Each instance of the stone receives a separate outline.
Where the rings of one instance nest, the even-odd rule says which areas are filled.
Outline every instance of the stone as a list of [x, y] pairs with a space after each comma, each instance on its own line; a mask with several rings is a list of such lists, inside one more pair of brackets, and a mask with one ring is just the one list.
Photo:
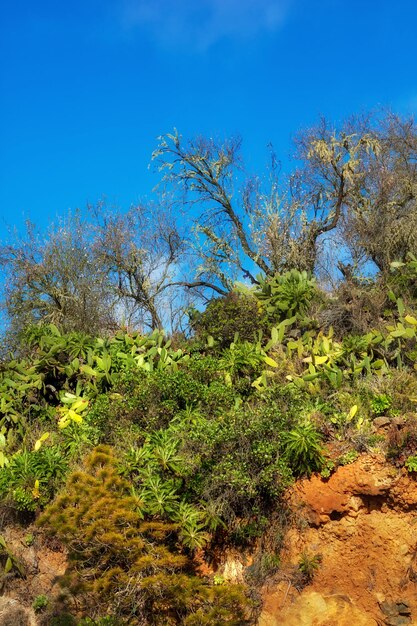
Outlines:
[[229, 556], [226, 560], [223, 567], [223, 571], [222, 575], [225, 580], [232, 583], [242, 583], [244, 580], [244, 567], [242, 562], [238, 559]]
[[399, 614], [402, 615], [411, 615], [411, 610], [409, 606], [406, 602], [397, 602], [396, 604], [396, 608]]
[[381, 416], [376, 418], [373, 420], [373, 425], [377, 428], [382, 428], [387, 426], [390, 425], [391, 422], [390, 418], [389, 418], [385, 416]]
[[391, 602], [385, 601], [380, 604], [381, 612], [386, 616], [384, 622], [385, 626], [404, 626], [411, 623], [411, 610], [407, 602], [402, 601], [396, 602]]
[[32, 611], [21, 605], [18, 601], [3, 595], [0, 599], [0, 622], [1, 626], [36, 626], [36, 620]]
[[388, 617], [384, 622], [385, 626], [405, 626], [411, 623], [410, 621], [410, 617], [397, 615], [398, 616]]
[[306, 591], [291, 602], [287, 602], [285, 606], [278, 612], [274, 614], [269, 606], [269, 611], [264, 611], [259, 618], [258, 626], [293, 626], [353, 626], [377, 626], [377, 621], [371, 616], [358, 607], [353, 605], [349, 598], [341, 594], [329, 595], [324, 595], [314, 591]]

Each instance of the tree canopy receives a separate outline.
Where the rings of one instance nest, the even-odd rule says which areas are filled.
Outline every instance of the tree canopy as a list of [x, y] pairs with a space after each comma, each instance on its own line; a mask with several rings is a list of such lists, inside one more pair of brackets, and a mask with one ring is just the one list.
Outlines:
[[417, 128], [413, 119], [403, 118], [390, 112], [380, 112], [372, 115], [352, 117], [336, 128], [323, 119], [315, 126], [300, 133], [295, 140], [295, 167], [286, 175], [279, 173], [273, 152], [269, 169], [265, 174], [250, 175], [245, 172], [239, 139], [233, 138], [222, 141], [202, 137], [186, 140], [176, 131], [161, 137], [152, 157], [161, 173], [160, 193], [153, 201], [133, 206], [126, 213], [98, 202], [83, 218], [79, 212], [60, 219], [46, 233], [38, 233], [30, 223], [25, 234], [1, 245], [0, 260], [7, 277], [4, 308], [17, 329], [37, 321], [52, 322], [67, 330], [109, 330], [122, 324], [154, 329], [163, 327], [184, 330], [185, 310], [199, 301], [208, 302], [212, 296], [224, 296], [231, 292], [237, 280], [258, 285], [260, 280], [293, 269], [319, 275], [325, 273], [334, 283], [343, 277], [386, 274], [392, 261], [404, 261], [409, 253], [417, 254]]

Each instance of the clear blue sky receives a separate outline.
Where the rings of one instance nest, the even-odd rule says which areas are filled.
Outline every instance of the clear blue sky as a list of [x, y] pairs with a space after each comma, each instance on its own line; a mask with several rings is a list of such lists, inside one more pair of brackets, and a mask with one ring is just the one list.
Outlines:
[[4, 234], [4, 222], [20, 225], [26, 215], [43, 226], [56, 215], [105, 197], [124, 208], [149, 194], [156, 180], [147, 169], [157, 136], [177, 127], [184, 136], [199, 134], [222, 136], [239, 133], [243, 137], [245, 154], [252, 170], [262, 170], [266, 160], [266, 145], [272, 141], [279, 156], [285, 160], [291, 152], [291, 138], [298, 129], [313, 124], [321, 113], [337, 122], [349, 114], [380, 105], [389, 105], [399, 112], [417, 112], [417, 0], [70, 0], [3, 0], [0, 24], [0, 234]]

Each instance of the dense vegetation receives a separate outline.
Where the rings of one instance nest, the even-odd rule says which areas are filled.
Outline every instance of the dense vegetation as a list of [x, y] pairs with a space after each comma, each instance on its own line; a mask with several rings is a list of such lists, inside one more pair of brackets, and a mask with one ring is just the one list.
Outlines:
[[[257, 591], [265, 578], [279, 572], [279, 553], [289, 516], [285, 503], [285, 491], [294, 479], [319, 471], [325, 477], [366, 450], [383, 450], [392, 463], [417, 470], [417, 372], [417, 259], [413, 256], [415, 232], [400, 234], [380, 258], [352, 222], [356, 219], [365, 233], [386, 198], [386, 220], [400, 206], [405, 186], [413, 179], [404, 207], [410, 210], [415, 171], [410, 153], [399, 152], [400, 138], [409, 146], [414, 129], [393, 117], [373, 136], [368, 126], [361, 135], [330, 135], [324, 127], [310, 142], [308, 157], [328, 184], [326, 165], [339, 176], [339, 186], [320, 200], [321, 218], [308, 212], [305, 204], [319, 179], [305, 170], [304, 191], [284, 215], [304, 227], [292, 234], [292, 252], [282, 249], [281, 262], [254, 252], [245, 235], [245, 225], [229, 202], [224, 168], [230, 167], [227, 150], [215, 165], [212, 144], [195, 143], [184, 153], [177, 135], [164, 139], [157, 157], [176, 156], [169, 173], [194, 186], [194, 200], [216, 201], [236, 229], [235, 234], [252, 265], [246, 266], [242, 255], [230, 258], [251, 281], [232, 286], [232, 275], [223, 272], [231, 241], [221, 241], [209, 219], [200, 225], [211, 244], [211, 270], [193, 278], [175, 279], [170, 273], [185, 245], [172, 227], [162, 246], [159, 228], [133, 241], [138, 214], [108, 218], [90, 242], [77, 216], [71, 230], [55, 230], [41, 243], [31, 232], [29, 248], [20, 243], [3, 248], [3, 262], [15, 272], [8, 288], [11, 325], [0, 369], [0, 494], [3, 517], [25, 524], [33, 522], [67, 546], [70, 563], [61, 583], [67, 591], [66, 605], [42, 602], [45, 624], [159, 624], [210, 625], [254, 623], [259, 606]], [[320, 235], [331, 229], [335, 215], [346, 230], [350, 223], [352, 266], [342, 266], [344, 278], [329, 292], [317, 278]], [[196, 562], [232, 547], [251, 550], [255, 557], [241, 586], [228, 584], [220, 577], [200, 576]], [[175, 286], [210, 300], [205, 308], [182, 296], [177, 304], [188, 324], [181, 333], [171, 319], [169, 334], [160, 328], [168, 302], [161, 297]], [[116, 297], [130, 297], [152, 331], [137, 330], [113, 316]], [[21, 568], [0, 536], [0, 559], [6, 574], [22, 575]], [[378, 189], [379, 160], [395, 159], [389, 183]], [[307, 580], [318, 563], [301, 554], [297, 581]], [[358, 195], [362, 188], [362, 215], [343, 212]], [[376, 265], [366, 278], [358, 269], [364, 255]], [[386, 416], [388, 427], [383, 436], [377, 426], [379, 417]], [[384, 142], [392, 141], [396, 131], [399, 137], [390, 152]], [[383, 237], [393, 236], [386, 221]], [[255, 264], [263, 273], [252, 276]], [[210, 288], [218, 297], [208, 299]], [[361, 165], [369, 167], [367, 179]]]

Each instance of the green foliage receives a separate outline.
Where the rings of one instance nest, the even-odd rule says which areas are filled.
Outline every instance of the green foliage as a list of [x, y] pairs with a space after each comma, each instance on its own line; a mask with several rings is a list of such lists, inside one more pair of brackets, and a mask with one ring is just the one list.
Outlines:
[[162, 517], [166, 515], [173, 515], [178, 502], [178, 495], [175, 482], [172, 480], [164, 480], [156, 473], [151, 472], [144, 477], [139, 498], [144, 502], [144, 507], [149, 514]]
[[26, 331], [26, 347], [30, 352], [29, 356], [20, 360], [12, 359], [0, 368], [0, 467], [7, 465], [9, 452], [26, 435], [29, 425], [38, 419], [50, 423], [59, 414], [59, 427], [65, 429], [71, 423], [81, 424], [93, 399], [102, 393], [110, 390], [117, 381], [119, 372], [144, 373], [158, 372], [167, 374], [178, 369], [178, 364], [187, 362], [189, 355], [171, 348], [171, 343], [162, 332], [156, 331], [146, 338], [137, 333], [132, 335], [120, 332], [110, 339], [94, 338], [80, 332], [62, 334], [56, 326], [51, 324], [41, 327], [33, 326]]
[[84, 419], [82, 423], [71, 423], [63, 430], [61, 435], [62, 447], [68, 457], [73, 460], [80, 458], [84, 455], [86, 451], [99, 444], [103, 436], [101, 431], [97, 425], [94, 422], [89, 411], [88, 416], [88, 420]]
[[187, 472], [185, 476], [185, 488], [192, 497], [205, 502], [211, 502], [217, 514], [227, 523], [229, 530], [233, 529], [238, 519], [247, 521], [253, 518], [254, 511], [261, 512], [277, 501], [290, 480], [290, 471], [281, 453], [280, 432], [291, 417], [291, 411], [287, 414], [281, 412], [281, 406], [272, 396], [270, 400], [248, 406], [244, 405], [223, 414], [220, 420], [202, 417], [193, 424], [192, 431], [186, 426], [178, 429], [178, 435], [183, 438], [182, 452], [187, 466]]
[[41, 594], [41, 595], [36, 596], [32, 604], [32, 608], [33, 608], [35, 612], [39, 612], [46, 608], [48, 606], [49, 602], [48, 597], [45, 595]]
[[[417, 443], [416, 396], [417, 321], [411, 297], [403, 300], [392, 284], [391, 307], [376, 329], [337, 336], [330, 326], [320, 328], [308, 316], [320, 299], [315, 282], [304, 272], [291, 272], [271, 279], [255, 316], [248, 317], [255, 297], [234, 296], [216, 301], [201, 317], [215, 326], [201, 326], [199, 339], [183, 340], [179, 350], [159, 330], [147, 336], [121, 331], [111, 337], [95, 338], [81, 332], [64, 334], [53, 325], [28, 329], [24, 357], [5, 360], [0, 369], [0, 497], [5, 505], [34, 518], [59, 491], [58, 498], [41, 519], [68, 547], [71, 559], [65, 583], [82, 596], [86, 615], [98, 624], [105, 614], [121, 624], [139, 620], [151, 624], [244, 624], [247, 615], [241, 590], [195, 578], [189, 557], [202, 550], [209, 554], [218, 545], [259, 545], [250, 582], [256, 585], [279, 568], [279, 542], [266, 541], [277, 508], [285, 512], [284, 491], [293, 479], [316, 472], [328, 477], [335, 467], [352, 461], [372, 444], [371, 418], [379, 415], [404, 416], [404, 425], [387, 430], [386, 441], [377, 441], [394, 463], [417, 472], [415, 452]], [[230, 343], [223, 343], [234, 324], [212, 344], [201, 340], [216, 327], [221, 330], [228, 305], [239, 308], [241, 328]], [[317, 559], [305, 554], [298, 569], [302, 584], [311, 579]], [[267, 306], [276, 325], [263, 334], [258, 328]], [[65, 489], [59, 492], [67, 472], [78, 467], [97, 444], [84, 469], [72, 473]], [[17, 569], [3, 545], [0, 562]], [[337, 445], [339, 457], [324, 448], [326, 441]], [[281, 538], [285, 523], [275, 529]], [[100, 446], [104, 441], [114, 449]]]
[[253, 295], [232, 292], [223, 297], [211, 300], [203, 313], [194, 310], [191, 320], [191, 325], [196, 334], [197, 338], [204, 340], [211, 336], [220, 348], [225, 348], [233, 342], [237, 333], [241, 342], [252, 341], [257, 334], [259, 330], [266, 330], [266, 324], [265, 315], [262, 311], [257, 300]]
[[403, 261], [390, 262], [391, 273], [387, 281], [390, 288], [394, 291], [396, 296], [399, 297], [405, 298], [408, 303], [416, 305], [417, 299], [417, 258], [413, 254], [409, 252]]
[[314, 299], [318, 299], [318, 291], [315, 279], [308, 275], [307, 271], [299, 271], [294, 269], [283, 274], [276, 274], [272, 277], [258, 277], [260, 287], [253, 293], [272, 320], [280, 321], [295, 316], [300, 320], [304, 319]]
[[133, 492], [145, 513], [167, 519], [179, 525], [179, 539], [183, 545], [192, 550], [201, 548], [208, 542], [207, 523], [205, 514], [195, 506], [184, 501], [181, 497], [181, 482], [174, 477], [183, 475], [185, 470], [185, 461], [178, 453], [180, 443], [176, 431], [172, 430], [158, 431], [147, 437], [144, 444], [141, 448], [130, 447], [122, 464], [122, 473], [130, 477], [134, 484]]
[[341, 455], [338, 459], [338, 464], [343, 466], [352, 463], [357, 460], [357, 459], [359, 455], [357, 451], [355, 450], [351, 450]]
[[56, 446], [42, 447], [39, 451], [23, 451], [16, 454], [11, 458], [10, 462], [0, 473], [0, 497], [19, 511], [26, 512], [34, 512], [45, 505], [50, 501], [67, 470], [67, 463], [60, 448]]
[[[206, 620], [197, 623], [215, 624], [214, 616], [223, 615], [224, 623], [246, 623], [245, 612], [248, 605], [241, 588], [231, 586], [228, 593], [221, 593], [190, 573], [192, 564], [184, 554], [175, 550], [178, 525], [155, 519], [143, 519], [137, 499], [129, 495], [129, 485], [117, 472], [117, 461], [111, 449], [101, 445], [87, 458], [85, 471], [77, 471], [69, 477], [66, 490], [45, 512], [39, 522], [55, 533], [69, 547], [70, 563], [64, 581], [86, 602], [93, 596], [97, 610], [104, 603], [114, 615], [134, 617], [149, 624], [195, 624], [191, 616], [197, 614]], [[220, 596], [224, 596], [221, 608], [215, 608]]]
[[224, 370], [226, 374], [226, 382], [231, 384], [233, 379], [236, 383], [237, 376], [241, 377], [248, 376], [252, 378], [258, 374], [264, 362], [264, 354], [259, 345], [249, 342], [237, 343], [233, 342], [228, 349], [223, 352], [218, 363], [219, 369]]
[[[218, 361], [210, 358], [201, 358], [197, 356], [176, 372], [157, 371], [137, 376], [128, 373], [119, 375], [117, 382], [114, 389], [120, 396], [120, 402], [117, 398], [108, 406], [109, 418], [111, 425], [115, 421], [126, 420], [134, 423], [148, 432], [167, 427], [172, 419], [181, 420], [191, 411], [203, 412], [208, 415], [217, 415], [235, 405], [236, 391], [226, 383], [224, 376], [218, 368]], [[213, 362], [217, 365], [217, 369], [213, 370]]]
[[28, 533], [24, 538], [24, 542], [27, 547], [28, 547], [32, 546], [35, 540], [35, 537], [33, 533]]
[[291, 431], [283, 433], [282, 438], [282, 443], [285, 455], [295, 475], [300, 476], [304, 474], [310, 475], [313, 471], [320, 471], [325, 464], [321, 442], [321, 438], [314, 426], [310, 421], [305, 421], [297, 426]]
[[[207, 542], [209, 532], [228, 525], [231, 533], [239, 517], [241, 526], [253, 523], [259, 527], [259, 522], [252, 520], [254, 510], [268, 508], [281, 494], [290, 479], [290, 472], [281, 454], [280, 433], [284, 425], [288, 426], [305, 401], [302, 392], [291, 388], [271, 387], [263, 401], [261, 396], [249, 406], [241, 401], [229, 408], [223, 401], [223, 413], [211, 413], [209, 404], [205, 404], [204, 397], [211, 398], [211, 388], [219, 381], [213, 381], [208, 389], [201, 385], [203, 403], [197, 408], [188, 407], [177, 412], [167, 429], [157, 431], [145, 436], [142, 446], [131, 447], [122, 461], [122, 473], [133, 481], [136, 496], [148, 513], [157, 514], [168, 520], [181, 523], [180, 541], [192, 550]], [[172, 380], [184, 380], [175, 373]], [[221, 383], [218, 389], [230, 389]], [[250, 536], [249, 529], [244, 535]]]
[[386, 394], [380, 394], [373, 397], [370, 402], [372, 411], [375, 416], [383, 415], [386, 411], [390, 409], [392, 405], [392, 398]]
[[353, 356], [363, 358], [366, 356], [370, 343], [371, 339], [369, 335], [362, 336], [358, 335], [351, 335], [349, 334], [343, 337], [342, 346], [341, 346], [343, 353], [343, 357], [349, 357]]
[[192, 550], [201, 549], [206, 545], [209, 540], [210, 536], [207, 531], [208, 521], [207, 516], [202, 512], [198, 510], [193, 506], [185, 502], [180, 502], [173, 516], [173, 520], [179, 524], [179, 537], [184, 546]]
[[303, 577], [303, 583], [307, 584], [311, 582], [316, 572], [319, 568], [322, 561], [322, 556], [319, 554], [312, 555], [305, 551], [301, 554], [298, 566], [298, 568], [301, 573]]
[[335, 462], [330, 459], [325, 459], [324, 462], [323, 466], [320, 472], [321, 477], [325, 479], [328, 479], [331, 475], [335, 468]]
[[0, 534], [0, 563], [2, 567], [5, 575], [12, 571], [16, 572], [20, 576], [24, 578], [26, 574], [25, 573], [25, 569], [22, 563], [20, 562], [9, 548], [3, 536]]
[[410, 473], [413, 472], [417, 472], [417, 455], [413, 455], [415, 456], [409, 456], [405, 462], [405, 466]]

